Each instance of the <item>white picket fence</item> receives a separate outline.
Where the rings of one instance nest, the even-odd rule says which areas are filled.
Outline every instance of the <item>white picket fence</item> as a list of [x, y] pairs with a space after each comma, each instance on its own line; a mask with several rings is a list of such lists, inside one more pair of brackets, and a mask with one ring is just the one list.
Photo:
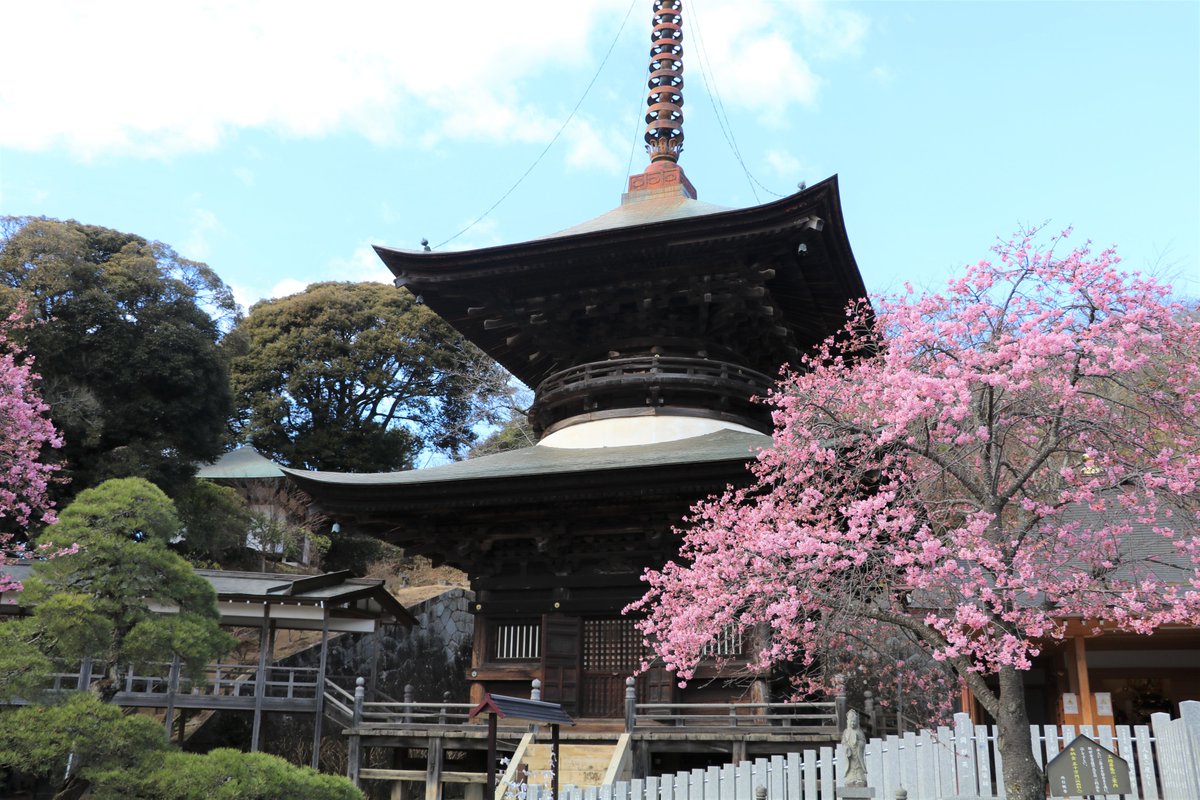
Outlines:
[[[908, 800], [928, 800], [1004, 798], [1001, 756], [996, 747], [996, 728], [972, 725], [966, 713], [956, 715], [954, 727], [869, 740], [866, 751], [867, 777], [877, 800], [895, 800], [899, 788], [907, 791]], [[835, 787], [842, 783], [844, 761], [840, 747], [827, 746], [753, 761], [589, 788], [563, 787], [560, 800], [755, 800], [755, 787], [765, 787], [767, 800], [835, 800]], [[1034, 756], [1043, 766], [1081, 732], [1117, 754], [1129, 764], [1131, 795], [1106, 795], [1103, 800], [1200, 800], [1200, 701], [1181, 703], [1181, 719], [1172, 719], [1166, 714], [1154, 714], [1151, 726], [1100, 726], [1094, 730], [1089, 726], [1031, 726]], [[531, 785], [528, 800], [539, 800], [539, 788]]]

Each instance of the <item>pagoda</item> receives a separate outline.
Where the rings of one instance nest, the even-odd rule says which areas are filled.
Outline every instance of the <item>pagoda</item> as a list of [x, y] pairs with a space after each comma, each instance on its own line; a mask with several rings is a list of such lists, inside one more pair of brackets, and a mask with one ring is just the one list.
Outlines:
[[[531, 447], [416, 471], [360, 475], [288, 471], [343, 528], [367, 533], [467, 572], [474, 592], [475, 634], [469, 675], [474, 703], [487, 693], [524, 694], [532, 677], [543, 681], [543, 697], [579, 717], [620, 716], [626, 678], [637, 671], [645, 654], [641, 637], [622, 608], [645, 593], [639, 576], [676, 555], [680, 539], [673, 531], [696, 501], [748, 478], [744, 465], [771, 442], [769, 408], [759, 402], [781, 370], [843, 325], [846, 304], [866, 295], [845, 231], [835, 177], [769, 204], [730, 210], [703, 201], [679, 164], [683, 143], [682, 0], [656, 0], [654, 7], [645, 139], [651, 163], [631, 179], [618, 207], [586, 222], [532, 241], [460, 252], [429, 252], [376, 247], [398, 286], [414, 295], [536, 392], [530, 418], [539, 442]], [[660, 668], [640, 673], [638, 692], [643, 700], [708, 700], [767, 693], [766, 676], [743, 671], [740, 685], [700, 680], [684, 691]], [[712, 645], [712, 656], [736, 656], [750, 645], [736, 631]], [[697, 677], [725, 677], [715, 661]]]

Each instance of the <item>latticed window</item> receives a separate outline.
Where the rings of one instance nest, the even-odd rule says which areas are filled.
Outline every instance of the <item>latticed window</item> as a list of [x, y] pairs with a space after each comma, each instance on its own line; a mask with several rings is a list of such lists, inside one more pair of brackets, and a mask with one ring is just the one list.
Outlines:
[[496, 660], [538, 660], [540, 656], [541, 626], [539, 622], [526, 620], [497, 623], [493, 629], [492, 644], [492, 657]]
[[724, 627], [714, 640], [705, 645], [703, 652], [704, 657], [712, 658], [736, 656], [742, 654], [744, 645], [743, 632], [740, 627], [732, 624]]
[[626, 676], [630, 675], [640, 667], [645, 654], [645, 649], [642, 644], [642, 634], [636, 629], [634, 620], [627, 618], [599, 618], [583, 620], [583, 669], [589, 672], [611, 672]]

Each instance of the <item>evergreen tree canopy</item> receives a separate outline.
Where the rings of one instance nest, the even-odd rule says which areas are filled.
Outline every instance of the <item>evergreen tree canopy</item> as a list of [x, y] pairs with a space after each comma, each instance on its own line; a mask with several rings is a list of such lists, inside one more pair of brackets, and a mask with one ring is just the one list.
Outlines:
[[161, 724], [151, 717], [137, 714], [126, 716], [119, 707], [101, 703], [93, 694], [73, 694], [52, 705], [31, 705], [0, 714], [0, 765], [48, 782], [64, 796], [77, 796], [84, 787], [93, 800], [125, 800], [129, 798], [153, 798], [174, 800], [362, 800], [362, 795], [348, 779], [293, 765], [276, 756], [220, 748], [203, 755], [178, 752], [167, 741]]
[[196, 463], [214, 458], [221, 450], [231, 407], [227, 376], [217, 347], [221, 326], [235, 321], [237, 309], [229, 289], [208, 266], [179, 257], [169, 246], [130, 234], [71, 221], [6, 217], [0, 225], [0, 310], [9, 311], [24, 300], [31, 316], [42, 323], [23, 330], [26, 347], [36, 359], [43, 394], [65, 442], [60, 454], [66, 464], [67, 496], [112, 477], [146, 477], [170, 492], [194, 473]]
[[246, 502], [235, 489], [200, 479], [193, 479], [175, 496], [175, 504], [183, 525], [183, 541], [179, 544], [189, 559], [221, 562], [225, 559], [236, 554], [245, 544], [247, 535], [256, 521]]
[[216, 596], [210, 584], [167, 546], [182, 530], [173, 502], [151, 483], [140, 478], [113, 479], [83, 492], [59, 515], [59, 521], [44, 532], [40, 541], [57, 545], [77, 543], [80, 551], [38, 564], [23, 593], [23, 601], [34, 608], [26, 625], [25, 639], [45, 655], [71, 660], [91, 656], [109, 665], [112, 678], [118, 665], [168, 661], [178, 654], [188, 674], [199, 675], [207, 663], [232, 647], [232, 638], [219, 629]]
[[494, 417], [493, 403], [507, 393], [507, 374], [404, 290], [373, 283], [317, 283], [301, 293], [256, 304], [227, 340], [233, 385], [243, 434], [262, 453], [291, 467], [358, 472], [410, 469], [415, 456], [427, 448], [457, 457], [477, 438], [473, 427]]

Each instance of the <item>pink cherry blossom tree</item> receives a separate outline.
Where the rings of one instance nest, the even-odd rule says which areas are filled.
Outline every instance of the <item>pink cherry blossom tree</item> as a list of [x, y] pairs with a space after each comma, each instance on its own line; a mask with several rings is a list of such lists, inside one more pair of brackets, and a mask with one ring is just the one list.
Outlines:
[[[753, 463], [753, 484], [698, 504], [687, 522], [679, 561], [646, 573], [649, 593], [631, 608], [645, 613], [642, 629], [668, 667], [686, 682], [708, 644], [726, 625], [768, 631], [755, 666], [786, 662], [817, 666], [897, 643], [912, 645], [964, 681], [998, 724], [1008, 798], [1044, 798], [1043, 775], [1033, 760], [1021, 675], [1046, 643], [1063, 637], [1069, 619], [1149, 634], [1162, 624], [1200, 624], [1200, 320], [1153, 280], [1121, 272], [1113, 249], [1093, 254], [1086, 245], [1062, 254], [1069, 231], [1045, 240], [1034, 230], [996, 246], [993, 260], [978, 262], [941, 294], [906, 294], [856, 306], [844, 331], [783, 379], [769, 400], [774, 405], [774, 445]], [[813, 691], [833, 677], [815, 668], [800, 688]]]
[[[32, 372], [30, 361], [11, 337], [11, 333], [24, 317], [22, 308], [6, 319], [0, 318], [0, 565], [25, 555], [21, 546], [13, 544], [12, 528], [24, 528], [32, 522], [48, 524], [56, 520], [47, 493], [48, 485], [58, 466], [41, 461], [45, 447], [61, 447], [61, 439], [47, 414], [49, 409], [36, 390], [37, 375]], [[0, 592], [19, 588], [19, 583], [0, 573]]]

